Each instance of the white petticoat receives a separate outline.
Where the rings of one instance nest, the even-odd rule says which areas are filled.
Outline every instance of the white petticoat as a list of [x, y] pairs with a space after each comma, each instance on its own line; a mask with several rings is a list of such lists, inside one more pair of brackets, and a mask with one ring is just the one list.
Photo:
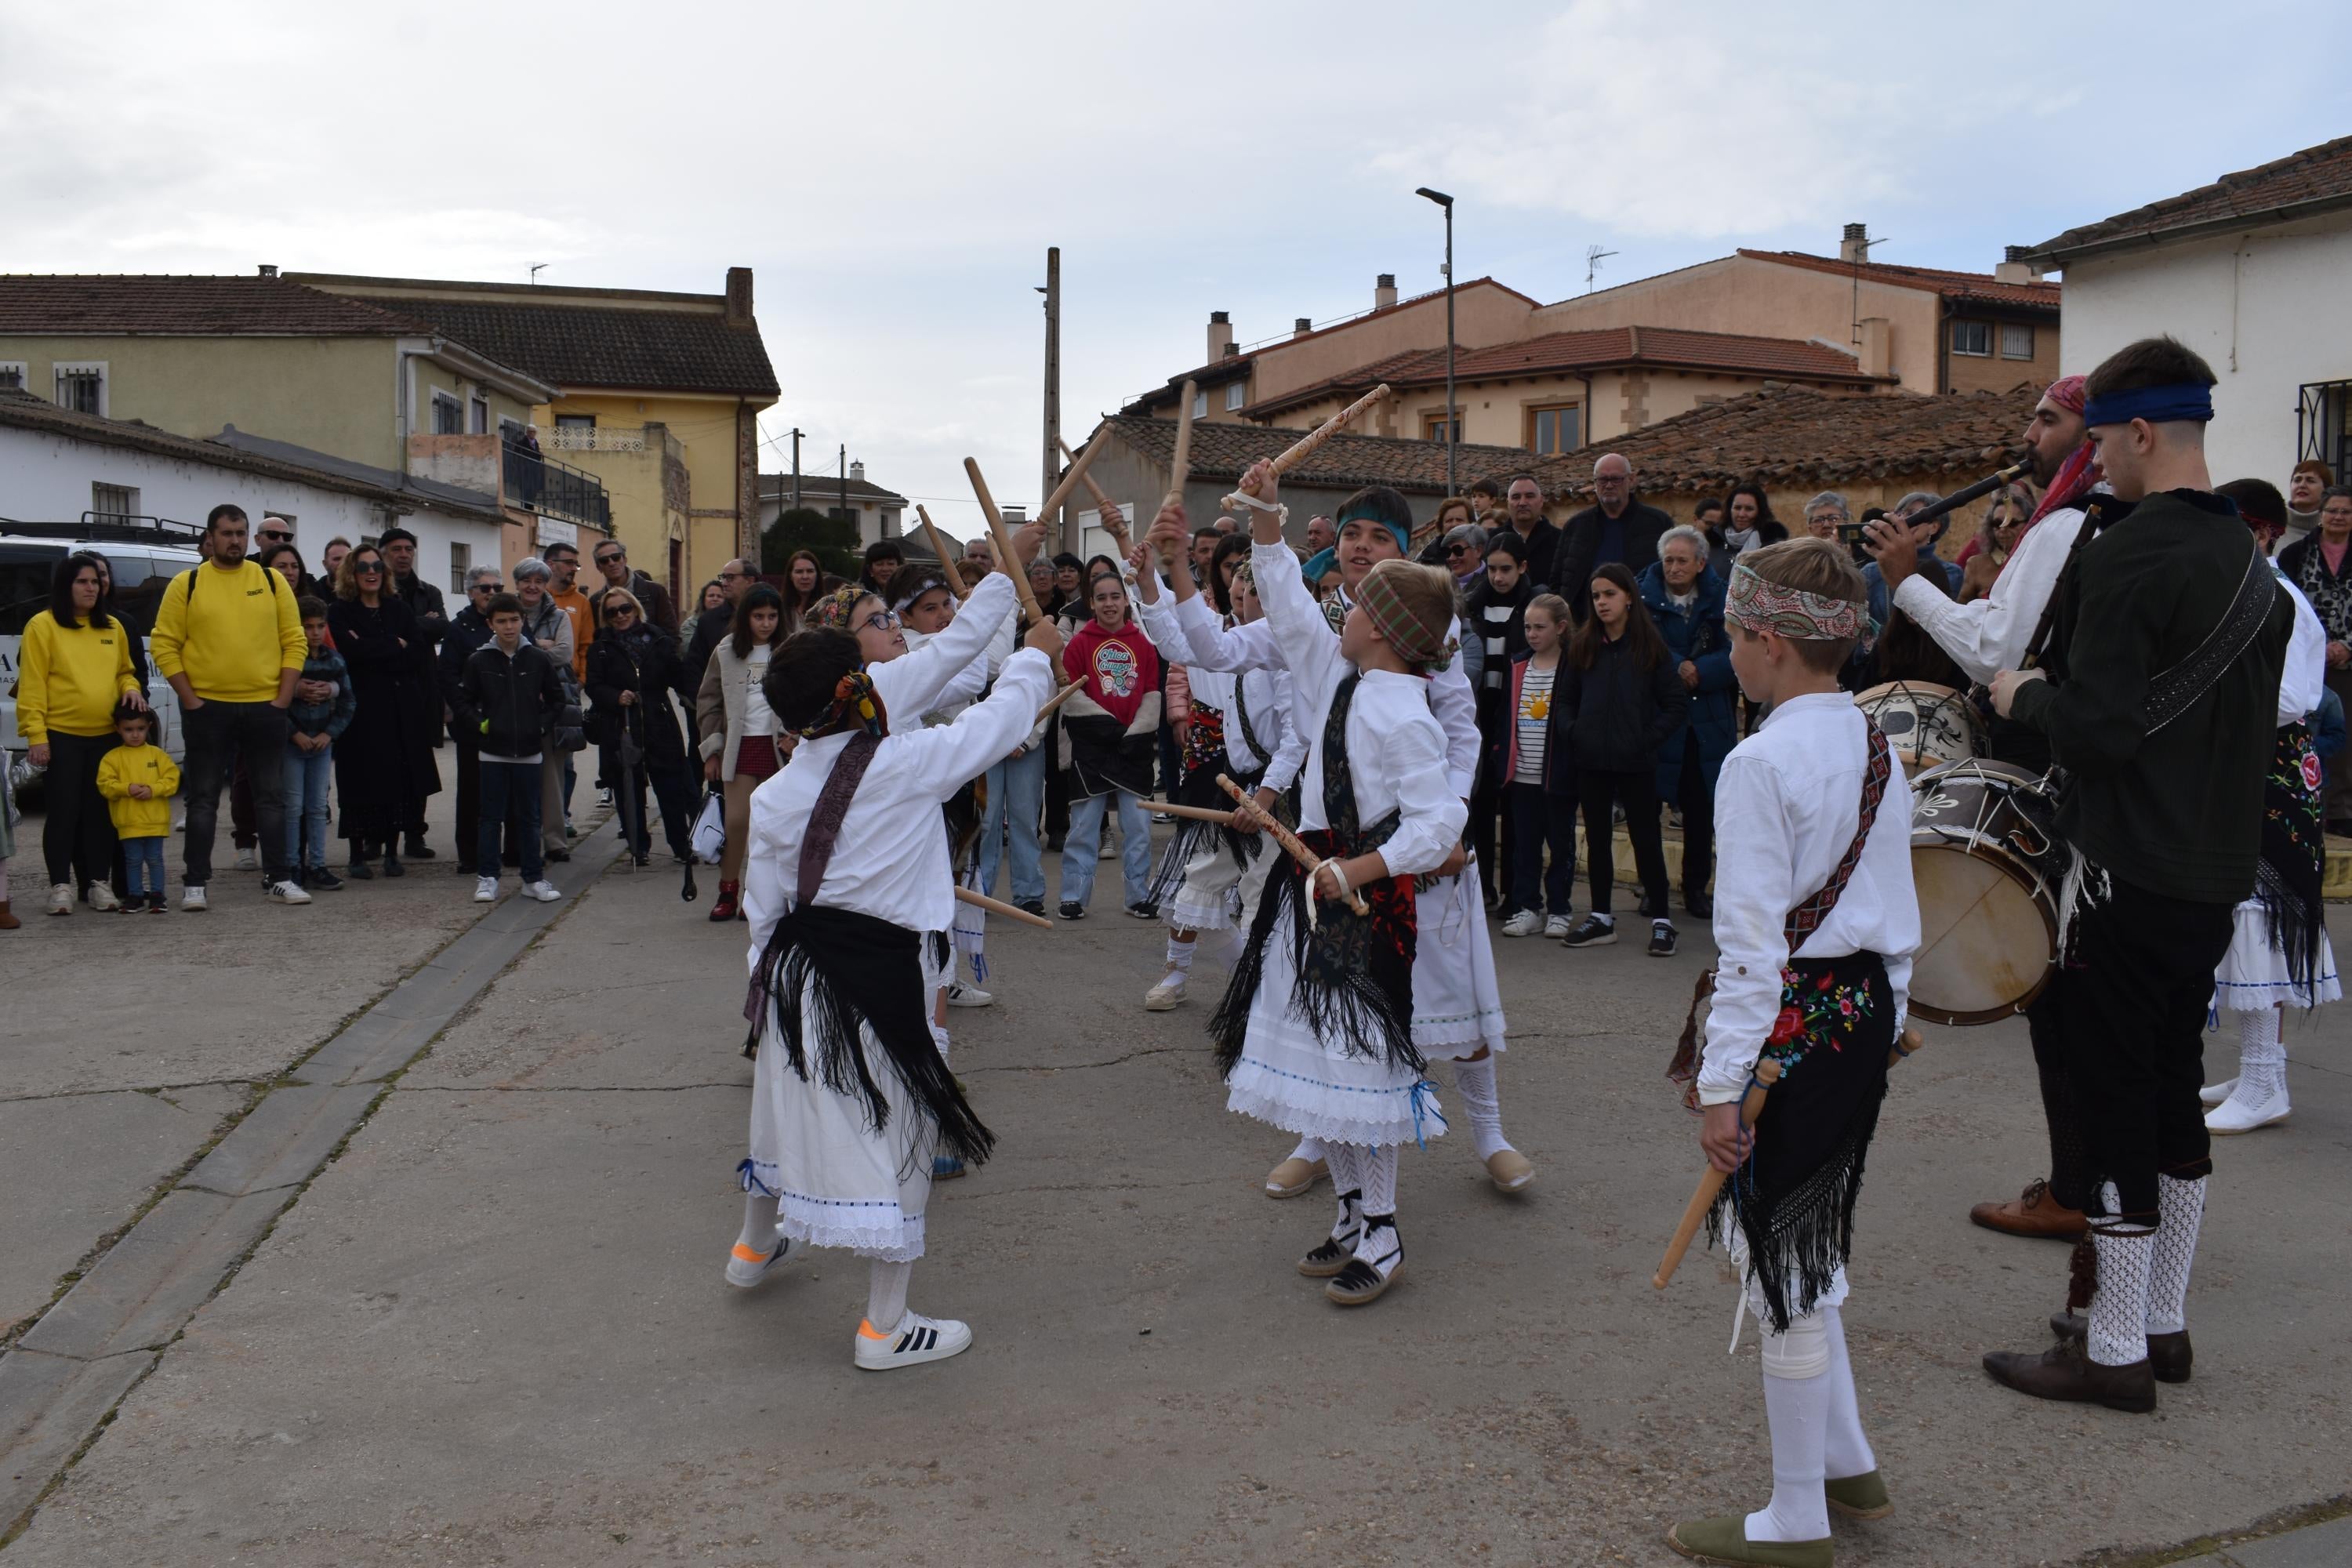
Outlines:
[[2236, 906], [2231, 943], [2217, 970], [2212, 1007], [2217, 1011], [2259, 1012], [2281, 1004], [2305, 1010], [2341, 999], [2342, 992], [2330, 942], [2325, 930], [2321, 931], [2313, 987], [2299, 987], [2290, 980], [2285, 955], [2271, 939], [2263, 905], [2251, 898]]
[[[810, 1246], [844, 1248], [862, 1257], [895, 1262], [918, 1259], [925, 1248], [925, 1222], [935, 1131], [908, 1100], [869, 1027], [861, 1025], [860, 1037], [891, 1110], [885, 1129], [878, 1133], [868, 1128], [866, 1100], [839, 1094], [793, 1071], [773, 1021], [767, 1022], [755, 1059], [746, 1191], [752, 1184], [778, 1198], [778, 1229], [784, 1236]], [[803, 1038], [814, 1038], [814, 1026], [803, 995]], [[923, 939], [928, 971], [930, 938]]]
[[1506, 1049], [1504, 1016], [1475, 858], [1457, 875], [1441, 879], [1418, 895], [1412, 1038], [1424, 1056], [1434, 1060], [1468, 1059], [1484, 1048], [1498, 1053]]
[[1352, 1055], [1323, 1045], [1293, 1006], [1297, 978], [1291, 959], [1290, 916], [1286, 912], [1270, 933], [1261, 984], [1253, 1001], [1243, 1054], [1227, 1079], [1228, 1110], [1245, 1114], [1288, 1132], [1340, 1143], [1382, 1147], [1435, 1139], [1446, 1129], [1433, 1084], [1406, 1069], [1392, 1068], [1377, 1057]]
[[1215, 931], [1249, 927], [1273, 865], [1284, 852], [1269, 838], [1263, 838], [1260, 852], [1244, 866], [1237, 866], [1231, 848], [1221, 833], [1209, 837], [1185, 864], [1181, 883], [1165, 910], [1171, 930]]

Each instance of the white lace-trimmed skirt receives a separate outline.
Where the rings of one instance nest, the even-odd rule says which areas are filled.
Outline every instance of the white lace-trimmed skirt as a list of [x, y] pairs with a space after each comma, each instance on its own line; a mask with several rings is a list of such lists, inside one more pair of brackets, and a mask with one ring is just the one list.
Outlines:
[[1441, 879], [1418, 895], [1412, 1037], [1415, 1046], [1432, 1060], [1467, 1059], [1484, 1048], [1498, 1053], [1506, 1050], [1504, 1016], [1475, 858], [1457, 875]]
[[2341, 999], [2342, 990], [2330, 942], [2324, 929], [2320, 935], [2313, 985], [2298, 986], [2290, 978], [2285, 955], [2271, 938], [2268, 921], [2261, 900], [2249, 899], [2235, 906], [2232, 941], [2215, 975], [2214, 1011], [2257, 1012], [2281, 1004], [2305, 1010]]
[[[891, 1110], [886, 1127], [878, 1132], [869, 1128], [867, 1102], [802, 1079], [790, 1066], [782, 1041], [770, 1020], [755, 1058], [745, 1191], [760, 1190], [777, 1197], [780, 1233], [804, 1245], [840, 1248], [882, 1261], [910, 1261], [922, 1256], [935, 1131], [907, 1097], [869, 1027], [861, 1025], [860, 1037]], [[814, 1037], [815, 1026], [803, 997], [803, 1038]], [[927, 972], [930, 940], [924, 938]]]
[[1433, 1086], [1412, 1071], [1391, 1068], [1377, 1057], [1354, 1055], [1324, 1045], [1293, 1006], [1296, 986], [1287, 915], [1271, 931], [1260, 986], [1253, 1001], [1242, 1057], [1227, 1078], [1227, 1108], [1291, 1133], [1345, 1144], [1383, 1147], [1434, 1139], [1446, 1130]]
[[1220, 833], [1202, 844], [1186, 863], [1180, 887], [1167, 907], [1166, 921], [1171, 929], [1202, 931], [1248, 928], [1276, 858], [1285, 853], [1268, 837], [1263, 839], [1260, 852], [1244, 866], [1236, 865], [1231, 849]]

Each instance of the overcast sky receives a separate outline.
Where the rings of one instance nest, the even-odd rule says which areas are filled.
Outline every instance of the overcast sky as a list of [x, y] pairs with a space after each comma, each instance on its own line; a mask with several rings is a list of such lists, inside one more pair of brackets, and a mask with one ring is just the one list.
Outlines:
[[1201, 362], [1208, 311], [1228, 309], [1244, 343], [1365, 308], [1382, 270], [1409, 293], [1442, 286], [1440, 215], [1411, 193], [1426, 183], [1457, 196], [1457, 275], [1491, 275], [1546, 302], [1583, 290], [1587, 247], [1605, 247], [1604, 286], [1752, 246], [1832, 251], [1843, 222], [1867, 221], [1886, 260], [1989, 270], [2005, 243], [2026, 243], [2347, 132], [2352, 8], [2331, 3], [2074, 5], [1428, 4], [1124, 5], [496, 4], [439, 11], [215, 2], [0, 7], [0, 116], [12, 131], [0, 172], [0, 270], [68, 272], [329, 271], [520, 280], [540, 262], [544, 282], [717, 291], [730, 263], [756, 268], [759, 318], [784, 395], [763, 421], [765, 470], [789, 466], [782, 431], [800, 426], [806, 468], [829, 471], [837, 444], [959, 534], [977, 525], [960, 459], [977, 456], [1000, 502], [1038, 500], [1044, 250], [1063, 248], [1065, 429], [1074, 443], [1127, 396]]

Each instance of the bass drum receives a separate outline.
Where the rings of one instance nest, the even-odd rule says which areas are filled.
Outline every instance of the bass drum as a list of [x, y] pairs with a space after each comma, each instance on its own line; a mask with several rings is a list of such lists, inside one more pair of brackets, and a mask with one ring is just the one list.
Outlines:
[[2040, 778], [2005, 763], [1965, 760], [1929, 769], [1914, 781], [1912, 861], [1921, 923], [1921, 945], [1915, 961], [1909, 994], [1909, 1011], [1937, 1024], [1964, 1026], [1996, 1022], [2025, 1010], [2048, 982], [2057, 957], [2061, 891], [2074, 853], [2054, 832], [2055, 804]]
[[1924, 770], [1985, 755], [1987, 744], [1984, 728], [1964, 692], [1932, 682], [1896, 680], [1869, 689], [1854, 696], [1855, 704], [1874, 721], [1904, 763], [1907, 776], [1916, 781]]

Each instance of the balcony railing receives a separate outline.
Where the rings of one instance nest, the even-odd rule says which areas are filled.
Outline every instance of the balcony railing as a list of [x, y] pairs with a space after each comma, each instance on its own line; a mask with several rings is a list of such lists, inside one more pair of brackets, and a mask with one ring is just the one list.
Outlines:
[[580, 469], [510, 444], [503, 446], [504, 493], [509, 501], [545, 515], [564, 518], [610, 532], [611, 507], [606, 489], [597, 478]]

